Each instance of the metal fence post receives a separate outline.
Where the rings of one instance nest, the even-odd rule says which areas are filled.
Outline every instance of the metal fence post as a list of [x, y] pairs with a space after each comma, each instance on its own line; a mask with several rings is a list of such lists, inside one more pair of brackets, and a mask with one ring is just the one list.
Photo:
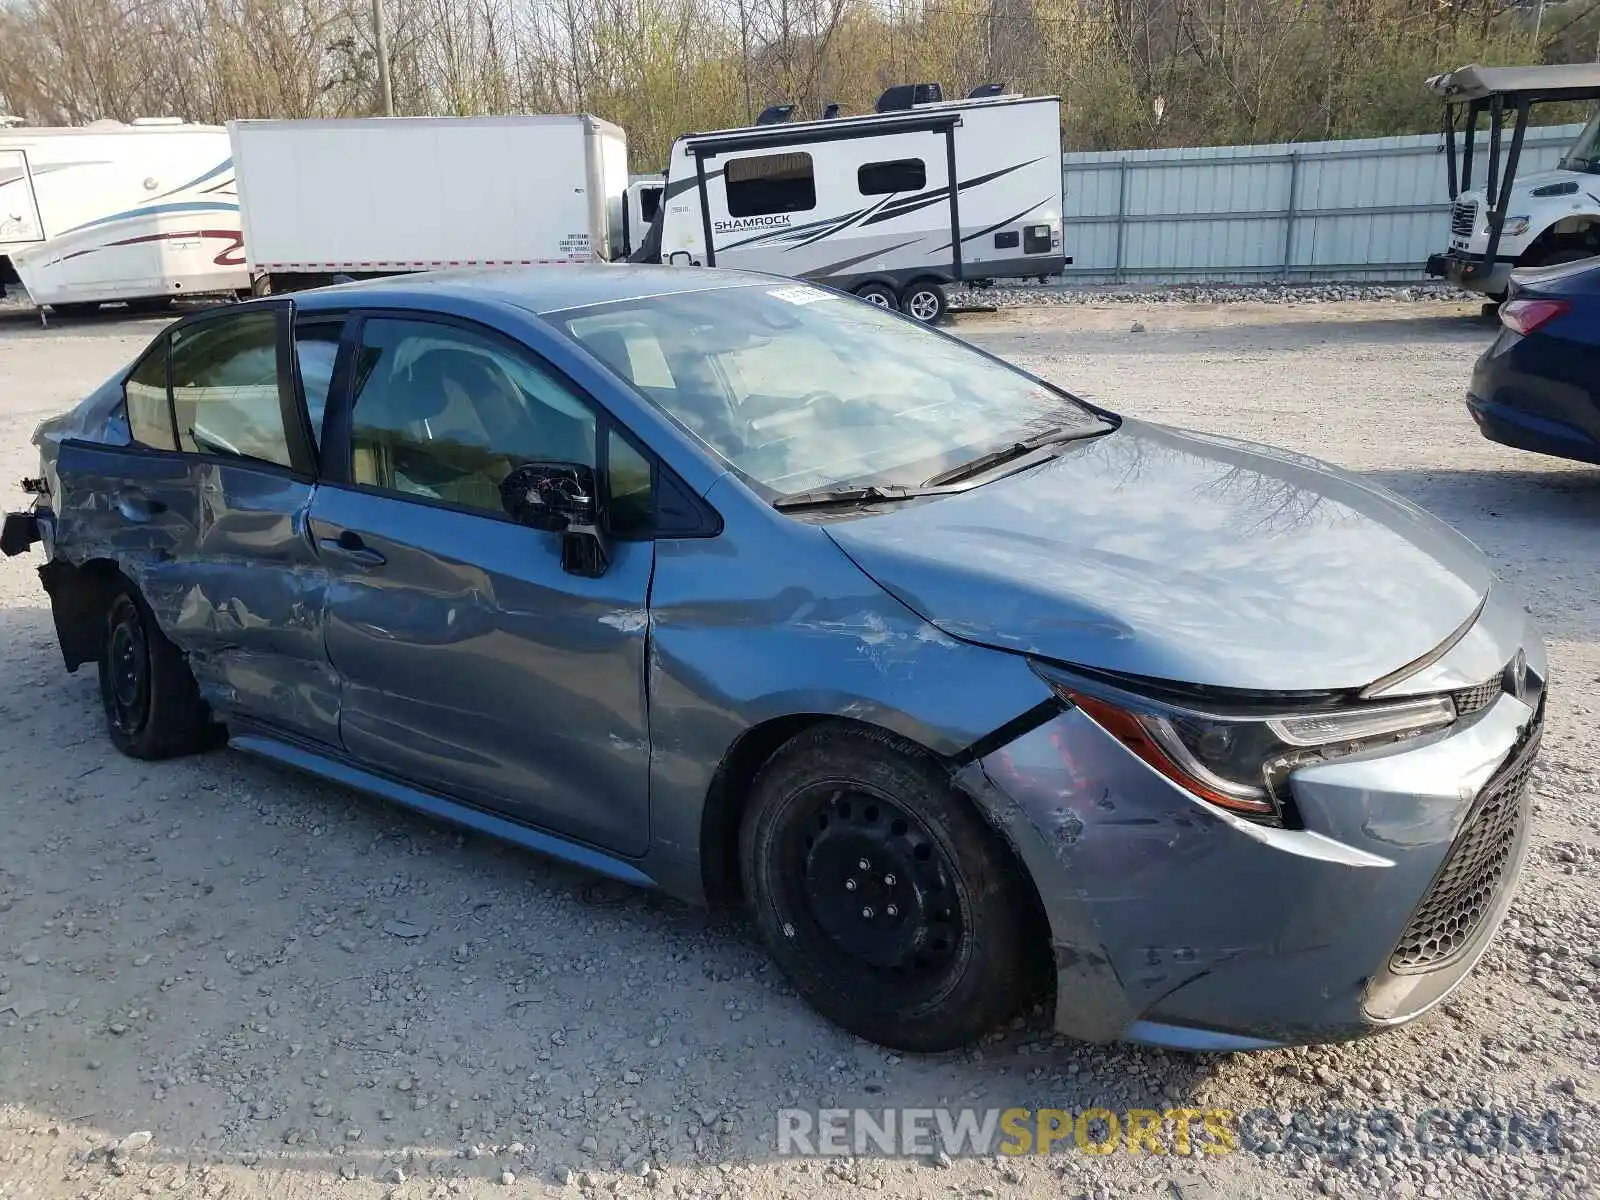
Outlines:
[[1124, 247], [1126, 223], [1125, 221], [1128, 197], [1128, 158], [1119, 159], [1118, 175], [1119, 197], [1116, 218], [1116, 248], [1114, 270], [1114, 281], [1120, 284], [1124, 278]]
[[1289, 175], [1288, 196], [1285, 214], [1285, 224], [1282, 265], [1282, 279], [1286, 284], [1289, 280], [1292, 260], [1293, 238], [1297, 205], [1297, 188], [1299, 175], [1300, 159], [1297, 151], [1290, 149], [1289, 154]]

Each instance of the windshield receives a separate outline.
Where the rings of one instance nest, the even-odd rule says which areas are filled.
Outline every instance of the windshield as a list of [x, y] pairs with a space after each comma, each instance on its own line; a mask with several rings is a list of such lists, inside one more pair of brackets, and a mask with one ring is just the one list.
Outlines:
[[1586, 125], [1572, 147], [1559, 164], [1562, 169], [1583, 172], [1600, 174], [1600, 111], [1599, 109]]
[[1101, 432], [1113, 425], [1080, 403], [952, 339], [923, 329], [883, 309], [806, 284], [777, 283], [665, 295], [558, 314], [569, 333], [768, 498], [843, 485], [914, 485], [984, 453], [1051, 430]]

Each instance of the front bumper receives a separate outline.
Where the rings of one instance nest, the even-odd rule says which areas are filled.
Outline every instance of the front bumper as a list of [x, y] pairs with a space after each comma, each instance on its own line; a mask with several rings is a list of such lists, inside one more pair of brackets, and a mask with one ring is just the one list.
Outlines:
[[[1292, 786], [1302, 829], [1254, 825], [1199, 801], [1136, 759], [1079, 709], [1067, 711], [977, 763], [984, 782], [1010, 801], [1008, 829], [1037, 883], [1056, 937], [1057, 1028], [1088, 1040], [1130, 1039], [1189, 1049], [1232, 1050], [1350, 1039], [1411, 1020], [1445, 997], [1485, 951], [1509, 904], [1528, 840], [1527, 768], [1537, 748], [1543, 702], [1508, 692], [1440, 734], [1296, 771]], [[1535, 638], [1524, 651], [1542, 693], [1546, 664]]]
[[1487, 262], [1480, 256], [1464, 254], [1455, 250], [1443, 253], [1430, 255], [1426, 264], [1426, 273], [1431, 277], [1443, 278], [1464, 289], [1494, 296], [1502, 295], [1506, 291], [1515, 261], [1509, 259]]

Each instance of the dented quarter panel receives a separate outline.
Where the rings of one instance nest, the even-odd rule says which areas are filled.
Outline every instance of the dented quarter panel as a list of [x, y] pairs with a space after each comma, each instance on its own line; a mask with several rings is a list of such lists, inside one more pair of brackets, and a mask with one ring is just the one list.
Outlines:
[[247, 716], [336, 746], [338, 688], [322, 645], [321, 613], [328, 575], [312, 552], [305, 531], [313, 485], [274, 467], [71, 440], [61, 443], [53, 552], [70, 562], [109, 559], [138, 586], [165, 635], [186, 652], [203, 696], [220, 717]]
[[652, 720], [652, 786], [657, 850], [680, 859], [698, 855], [701, 810], [717, 766], [730, 746], [747, 730], [775, 718], [812, 714], [843, 717], [890, 729], [939, 754], [954, 755], [1050, 696], [1022, 659], [951, 639], [880, 589], [836, 547], [819, 526], [793, 520], [759, 503], [740, 503], [740, 486], [728, 478], [706, 496], [724, 515], [725, 527], [719, 538], [661, 541], [652, 592], [649, 679]]

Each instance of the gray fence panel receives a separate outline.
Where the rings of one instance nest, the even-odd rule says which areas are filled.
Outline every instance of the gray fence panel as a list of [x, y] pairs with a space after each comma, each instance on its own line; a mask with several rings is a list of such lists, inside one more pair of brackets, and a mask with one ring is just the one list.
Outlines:
[[[1271, 145], [1077, 153], [1063, 155], [1066, 238], [1074, 262], [1065, 272], [1070, 280], [1086, 282], [1258, 282], [1275, 279], [1298, 280], [1404, 281], [1424, 278], [1424, 260], [1446, 243], [1447, 180], [1441, 135]], [[1530, 129], [1518, 174], [1552, 168], [1581, 128], [1572, 125]], [[1486, 141], [1480, 138], [1475, 175], [1481, 183]]]

